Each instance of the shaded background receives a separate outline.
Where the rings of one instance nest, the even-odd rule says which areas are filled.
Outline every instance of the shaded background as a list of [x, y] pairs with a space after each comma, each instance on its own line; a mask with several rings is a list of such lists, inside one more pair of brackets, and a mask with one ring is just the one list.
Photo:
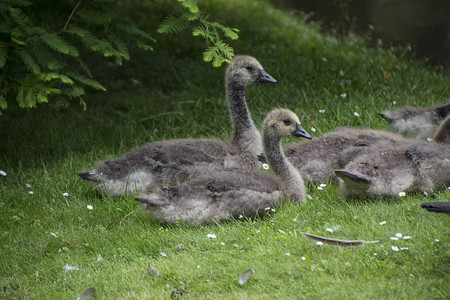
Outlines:
[[317, 23], [323, 30], [346, 34], [350, 32], [365, 33], [370, 33], [372, 38], [371, 43], [380, 43], [405, 46], [410, 45], [416, 57], [420, 59], [424, 59], [433, 65], [442, 65], [449, 74], [450, 62], [450, 1], [446, 0], [325, 0], [318, 1], [302, 0], [270, 0], [276, 7], [287, 9], [293, 9], [302, 14], [310, 21]]

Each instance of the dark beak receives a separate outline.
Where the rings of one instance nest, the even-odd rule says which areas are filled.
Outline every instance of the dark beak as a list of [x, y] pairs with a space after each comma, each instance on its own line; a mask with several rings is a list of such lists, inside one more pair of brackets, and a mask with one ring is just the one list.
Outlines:
[[378, 115], [385, 119], [385, 120], [390, 123], [394, 120], [391, 118], [390, 118], [388, 114], [384, 112], [380, 113]]
[[309, 139], [313, 139], [312, 138], [301, 125], [297, 123], [296, 126], [296, 130], [291, 134], [296, 137], [301, 137]]
[[369, 183], [369, 180], [366, 179], [353, 173], [343, 170], [335, 170], [334, 172], [336, 175], [337, 176], [344, 180], [346, 179], [351, 180], [357, 182]]
[[270, 83], [277, 83], [277, 80], [275, 79], [265, 71], [262, 69], [260, 69], [259, 72], [258, 79], [257, 77], [257, 82]]

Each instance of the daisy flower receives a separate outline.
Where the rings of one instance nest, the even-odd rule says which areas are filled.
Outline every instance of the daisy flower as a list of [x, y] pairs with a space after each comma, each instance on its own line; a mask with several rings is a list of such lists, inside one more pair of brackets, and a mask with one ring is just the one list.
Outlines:
[[7, 176], [7, 174], [4, 170], [0, 170], [0, 175], [3, 176]]
[[207, 235], [208, 238], [212, 238], [215, 239], [216, 237], [216, 235], [215, 234], [211, 234], [211, 233]]
[[396, 252], [400, 250], [399, 249], [397, 246], [391, 246], [391, 249]]
[[269, 165], [267, 163], [263, 163], [262, 165], [263, 169], [268, 170], [269, 169]]
[[397, 194], [401, 197], [407, 196], [406, 195], [406, 193], [404, 192], [400, 192]]
[[93, 206], [91, 205], [87, 205], [87, 209], [89, 210], [93, 210]]

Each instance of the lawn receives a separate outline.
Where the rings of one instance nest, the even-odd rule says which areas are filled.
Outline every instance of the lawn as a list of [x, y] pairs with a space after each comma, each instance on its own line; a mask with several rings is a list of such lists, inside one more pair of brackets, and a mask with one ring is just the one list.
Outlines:
[[[87, 287], [96, 287], [99, 299], [157, 299], [178, 296], [189, 299], [450, 299], [450, 283], [449, 216], [425, 211], [418, 204], [427, 201], [450, 201], [450, 190], [426, 197], [420, 194], [390, 199], [343, 199], [336, 184], [328, 183], [321, 190], [312, 185], [307, 186], [311, 198], [302, 204], [285, 204], [263, 218], [230, 220], [207, 226], [189, 227], [182, 224], [169, 225], [151, 220], [139, 210], [139, 205], [132, 195], [111, 197], [94, 190], [77, 176], [78, 171], [91, 167], [96, 161], [119, 156], [146, 142], [174, 138], [218, 137], [227, 140], [231, 126], [224, 97], [224, 67], [216, 68], [202, 61], [203, 43], [188, 31], [175, 35], [158, 35], [154, 29], [171, 6], [163, 1], [122, 3], [117, 5], [143, 28], [156, 35], [158, 41], [152, 53], [133, 51], [134, 57], [121, 68], [106, 64], [94, 64], [95, 73], [109, 91], [86, 97], [87, 111], [76, 102], [67, 107], [43, 105], [31, 110], [20, 109], [11, 105], [0, 118], [0, 168], [5, 174], [0, 179], [0, 299], [74, 299]], [[237, 54], [248, 54], [257, 58], [268, 73], [278, 80], [278, 85], [254, 85], [247, 89], [247, 101], [255, 123], [259, 125], [268, 111], [275, 106], [289, 108], [298, 114], [305, 129], [315, 137], [341, 126], [383, 129], [387, 124], [377, 113], [405, 105], [424, 106], [447, 102], [450, 97], [450, 78], [421, 62], [413, 61], [409, 48], [394, 48], [382, 45], [372, 48], [365, 46], [371, 35], [342, 37], [324, 33], [290, 13], [274, 9], [265, 1], [201, 1], [201, 8], [219, 22], [239, 29], [240, 39], [231, 43]], [[347, 248], [318, 244], [302, 235], [303, 231], [331, 237], [379, 242]], [[244, 285], [237, 284], [240, 274], [249, 267], [255, 271]], [[159, 270], [159, 276], [149, 275], [148, 264]]]

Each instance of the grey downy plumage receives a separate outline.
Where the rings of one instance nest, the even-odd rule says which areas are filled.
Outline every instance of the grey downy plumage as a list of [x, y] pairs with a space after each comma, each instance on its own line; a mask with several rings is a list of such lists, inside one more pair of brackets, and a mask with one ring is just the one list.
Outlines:
[[138, 191], [151, 183], [155, 185], [163, 184], [175, 185], [186, 180], [190, 177], [227, 167], [258, 168], [259, 164], [256, 157], [262, 152], [260, 133], [255, 126], [249, 113], [245, 97], [245, 89], [247, 85], [258, 82], [276, 83], [276, 80], [266, 73], [260, 63], [254, 58], [250, 56], [236, 56], [231, 61], [226, 71], [226, 97], [228, 102], [233, 128], [230, 143], [215, 139], [177, 139], [147, 143], [141, 147], [131, 151], [119, 158], [98, 163], [90, 170], [80, 172], [79, 175], [82, 179], [94, 182], [96, 187], [113, 194]]
[[291, 143], [284, 146], [285, 153], [291, 163], [297, 168], [304, 179], [314, 183], [322, 183], [328, 181], [337, 181], [334, 170], [342, 168], [355, 157], [373, 147], [380, 147], [394, 143], [398, 143], [407, 142], [407, 140], [396, 134], [380, 130], [363, 129], [340, 128], [335, 131], [324, 134], [309, 141]]
[[382, 117], [391, 125], [387, 126], [391, 130], [409, 138], [424, 140], [433, 137], [442, 122], [450, 113], [450, 101], [445, 104], [442, 104], [429, 107], [419, 107], [405, 106], [393, 111], [385, 111], [379, 114]]
[[450, 150], [449, 137], [450, 115], [442, 123], [432, 141], [410, 141], [406, 143], [394, 143], [390, 145], [378, 148], [374, 148], [358, 156], [346, 165], [343, 169], [334, 171], [340, 179], [339, 183], [342, 195], [346, 197], [362, 197], [397, 196], [401, 193], [416, 192], [431, 192], [446, 189], [450, 184]]
[[259, 170], [255, 171], [233, 168], [221, 170], [207, 175], [192, 179], [176, 187], [145, 191], [135, 198], [143, 204], [143, 210], [152, 218], [167, 222], [181, 222], [189, 224], [203, 224], [242, 215], [252, 217], [262, 213], [268, 208], [272, 208], [288, 197], [293, 201], [297, 201], [305, 196], [305, 186], [302, 178], [296, 169], [289, 162], [284, 155], [281, 146], [281, 139], [286, 136], [295, 136], [311, 138], [300, 125], [298, 118], [293, 112], [285, 109], [274, 109], [268, 114], [263, 123], [263, 139], [264, 151], [273, 174]]

